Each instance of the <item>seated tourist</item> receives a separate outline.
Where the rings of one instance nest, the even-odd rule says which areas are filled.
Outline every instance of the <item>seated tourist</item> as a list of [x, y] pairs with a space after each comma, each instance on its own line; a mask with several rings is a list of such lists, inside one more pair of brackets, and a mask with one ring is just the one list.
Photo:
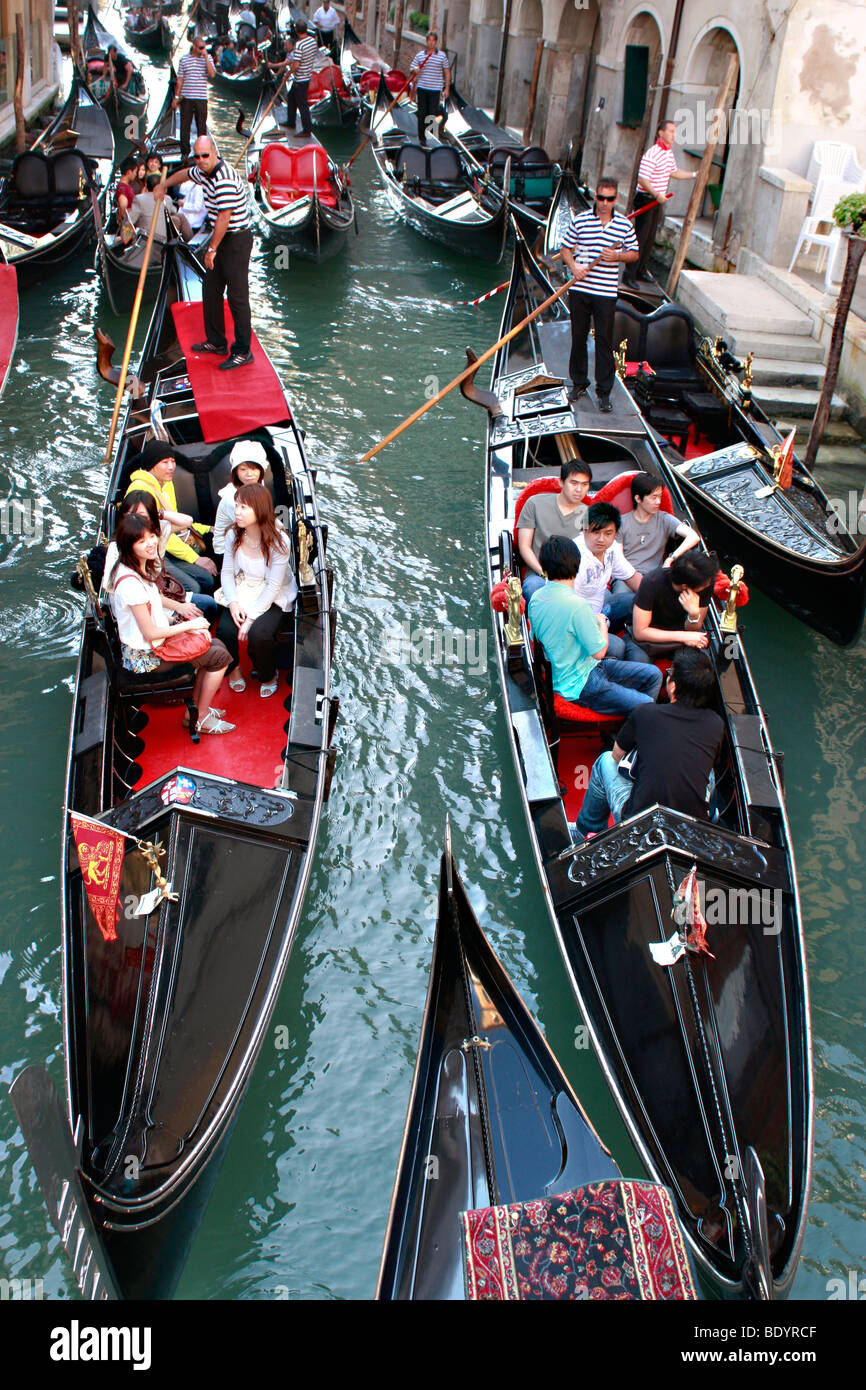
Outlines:
[[584, 501], [593, 479], [588, 465], [579, 460], [568, 460], [561, 467], [561, 491], [557, 493], [537, 493], [528, 498], [521, 510], [517, 523], [519, 552], [526, 569], [523, 587], [523, 597], [528, 602], [532, 594], [546, 582], [538, 559], [543, 544], [553, 535], [563, 535], [575, 541], [584, 526], [588, 509]]
[[236, 48], [235, 41], [231, 38], [226, 38], [225, 44], [219, 57], [219, 66], [222, 71], [230, 73], [236, 71], [239, 65], [239, 56]]
[[239, 642], [248, 641], [250, 664], [262, 682], [260, 694], [264, 699], [276, 693], [278, 686], [276, 667], [276, 641], [279, 631], [291, 623], [298, 588], [291, 565], [291, 544], [289, 536], [277, 523], [272, 498], [267, 488], [260, 484], [247, 484], [237, 490], [234, 501], [235, 523], [227, 535], [222, 570], [222, 601], [228, 605], [220, 620], [217, 631], [232, 655], [233, 667], [228, 684], [235, 691], [246, 689], [239, 663]]
[[[174, 634], [208, 630], [208, 621], [201, 613], [171, 626], [165, 610], [173, 607], [172, 601], [163, 598], [156, 584], [159, 562], [159, 539], [147, 518], [128, 513], [119, 523], [115, 535], [118, 557], [110, 576], [113, 593], [113, 609], [118, 631], [124, 668], [138, 674], [158, 672], [169, 675], [174, 664], [162, 661], [153, 645]], [[199, 720], [197, 732], [219, 734], [231, 732], [236, 726], [223, 721], [212, 705], [231, 660], [228, 652], [220, 641], [211, 638], [209, 649], [202, 655], [191, 659], [190, 664], [198, 669], [192, 697], [198, 709], [207, 711]]]
[[[130, 492], [119, 502], [115, 510], [116, 525], [129, 512], [149, 519], [152, 529], [160, 538], [159, 550], [160, 568], [156, 581], [165, 601], [164, 568], [164, 557], [167, 543], [173, 530], [186, 530], [193, 519], [182, 514], [169, 512], [160, 515], [155, 496], [151, 493], [139, 490]], [[183, 601], [179, 600], [172, 606], [185, 617], [195, 617], [197, 612], [203, 613], [211, 622], [218, 615], [218, 607], [214, 596], [202, 593], [184, 592]], [[113, 602], [113, 588], [110, 577], [117, 559], [117, 544], [112, 539], [107, 548], [100, 597], [111, 606]]]
[[[673, 560], [699, 544], [700, 537], [697, 531], [671, 514], [660, 510], [663, 498], [663, 485], [659, 479], [646, 473], [638, 473], [633, 477], [630, 487], [634, 510], [622, 513], [619, 539], [626, 559], [643, 575], [662, 566], [669, 567]], [[680, 538], [681, 544], [665, 559], [666, 545], [674, 535]], [[614, 588], [615, 593], [621, 588], [618, 583]]]
[[193, 234], [199, 230], [208, 218], [204, 198], [204, 191], [201, 185], [189, 181], [177, 186], [178, 205]]
[[[213, 593], [217, 571], [216, 563], [204, 553], [206, 546], [204, 538], [210, 531], [211, 527], [197, 523], [193, 523], [183, 531], [172, 534], [167, 544], [164, 562], [166, 570], [192, 592]], [[178, 514], [175, 491], [172, 480], [176, 469], [176, 457], [172, 447], [155, 440], [146, 444], [138, 460], [139, 467], [132, 473], [127, 491], [140, 490], [152, 492], [161, 511]]]
[[136, 195], [141, 189], [134, 177], [139, 163], [134, 156], [128, 156], [122, 163], [120, 167], [120, 177], [115, 190], [115, 199], [117, 210], [117, 223], [120, 228], [129, 211]]
[[534, 593], [529, 601], [528, 614], [534, 635], [542, 644], [551, 665], [554, 691], [565, 699], [600, 713], [613, 714], [627, 713], [637, 705], [656, 700], [663, 676], [655, 666], [607, 657], [609, 637], [604, 617], [594, 612], [585, 599], [574, 592], [574, 583], [580, 563], [580, 556], [573, 542], [564, 537], [552, 537], [542, 548], [540, 560], [549, 582]]
[[[160, 184], [161, 178], [160, 173], [148, 173], [146, 183], [146, 189], [134, 198], [129, 214], [129, 220], [135, 229], [144, 233], [148, 233], [156, 205], [153, 190]], [[161, 201], [164, 211], [158, 216], [154, 233], [154, 242], [163, 246], [168, 239], [169, 231], [169, 219], [179, 224], [184, 240], [189, 240], [192, 234], [188, 223], [184, 232], [183, 225], [184, 219], [179, 215], [171, 198], [167, 196]]]
[[[620, 543], [616, 539], [621, 516], [617, 508], [608, 503], [594, 503], [589, 509], [583, 533], [578, 536], [575, 543], [579, 551], [580, 565], [574, 591], [587, 600], [594, 611], [605, 616], [611, 629], [618, 629], [630, 618], [635, 592], [639, 586], [641, 577], [624, 557]], [[638, 661], [647, 661], [646, 655], [627, 634], [624, 638], [610, 639], [609, 656]], [[612, 594], [608, 586], [615, 580], [622, 580], [626, 586], [623, 594]]]
[[644, 576], [634, 602], [633, 621], [634, 638], [652, 658], [671, 655], [682, 645], [702, 649], [708, 645], [708, 636], [702, 629], [708, 606], [712, 597], [714, 580], [719, 571], [718, 557], [701, 552], [692, 552], [677, 558], [670, 567], [658, 569]]
[[263, 483], [268, 467], [267, 456], [261, 443], [254, 440], [241, 440], [234, 445], [229, 456], [231, 467], [231, 480], [220, 491], [220, 499], [213, 530], [213, 548], [216, 555], [224, 555], [227, 533], [235, 523], [234, 499], [238, 488], [248, 484]]
[[[641, 706], [633, 711], [618, 732], [612, 752], [604, 752], [596, 759], [576, 826], [583, 838], [606, 829], [611, 814], [616, 825], [625, 817], [635, 815], [656, 804], [691, 816], [707, 818], [707, 785], [722, 742], [725, 724], [711, 706], [715, 690], [715, 675], [709, 655], [680, 646], [666, 675], [670, 704]], [[618, 771], [622, 757], [634, 750], [638, 753], [634, 781]]]

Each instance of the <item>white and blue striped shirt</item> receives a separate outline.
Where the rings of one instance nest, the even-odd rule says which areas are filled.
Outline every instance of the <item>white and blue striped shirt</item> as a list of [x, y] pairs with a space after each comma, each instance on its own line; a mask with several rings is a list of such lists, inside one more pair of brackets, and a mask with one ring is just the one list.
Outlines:
[[[608, 245], [618, 250], [637, 251], [639, 247], [631, 221], [621, 213], [615, 212], [607, 224], [602, 224], [594, 210], [589, 210], [576, 215], [562, 240], [562, 248], [571, 250], [578, 265], [589, 265]], [[616, 298], [617, 294], [620, 262], [600, 262], [573, 289], [583, 293]]]
[[449, 64], [446, 54], [440, 50], [436, 50], [428, 56], [426, 50], [417, 54], [410, 67], [410, 74], [421, 68], [417, 84], [417, 89], [438, 92], [443, 91], [445, 80], [445, 75], [449, 70]]

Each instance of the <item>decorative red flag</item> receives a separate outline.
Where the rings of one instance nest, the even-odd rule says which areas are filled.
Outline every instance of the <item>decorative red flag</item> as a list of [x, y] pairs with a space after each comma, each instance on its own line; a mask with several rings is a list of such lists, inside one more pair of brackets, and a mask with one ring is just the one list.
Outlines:
[[789, 489], [792, 484], [792, 473], [795, 431], [792, 430], [781, 446], [774, 470], [774, 480], [781, 489]]
[[680, 925], [687, 925], [686, 942], [694, 951], [708, 955], [711, 959], [716, 959], [706, 944], [707, 923], [701, 911], [696, 868], [695, 864], [680, 885], [675, 894], [673, 914]]
[[89, 907], [106, 942], [118, 940], [116, 925], [118, 913], [120, 879], [124, 856], [126, 835], [97, 821], [82, 817], [70, 812], [73, 833]]

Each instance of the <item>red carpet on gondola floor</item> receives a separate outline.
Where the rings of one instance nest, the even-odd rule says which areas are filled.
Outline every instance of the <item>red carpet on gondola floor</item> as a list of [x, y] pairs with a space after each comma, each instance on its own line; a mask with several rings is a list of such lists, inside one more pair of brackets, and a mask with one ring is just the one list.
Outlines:
[[[196, 355], [191, 352], [192, 344], [205, 340], [202, 302], [177, 302], [170, 306], [180, 346], [186, 358], [187, 373], [192, 387], [205, 442], [214, 442], [245, 434], [263, 425], [280, 423], [291, 416], [280, 380], [256, 336], [252, 334], [251, 347], [254, 357], [253, 364], [224, 371], [219, 368], [222, 359], [212, 354]], [[234, 327], [228, 305], [224, 304], [227, 343], [231, 344], [234, 338]]]

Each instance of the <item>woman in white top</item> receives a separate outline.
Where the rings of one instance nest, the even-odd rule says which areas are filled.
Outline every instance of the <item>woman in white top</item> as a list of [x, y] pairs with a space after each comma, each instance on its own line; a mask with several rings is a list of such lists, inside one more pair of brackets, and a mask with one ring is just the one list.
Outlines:
[[[180, 513], [159, 511], [154, 494], [141, 490], [128, 493], [116, 506], [115, 512], [116, 524], [129, 512], [150, 519], [153, 530], [160, 536], [159, 553], [161, 569], [166, 570], [164, 558], [167, 542], [173, 531], [185, 531], [192, 523], [192, 518]], [[195, 617], [199, 611], [211, 622], [215, 621], [218, 614], [218, 606], [214, 597], [208, 594], [185, 591], [183, 601], [176, 605], [176, 610], [184, 617]], [[111, 575], [118, 558], [117, 543], [113, 539], [107, 547], [100, 597], [112, 607], [113, 593]], [[165, 587], [158, 577], [157, 582], [162, 593]]]
[[234, 499], [238, 488], [246, 484], [263, 483], [268, 465], [267, 455], [262, 445], [256, 440], [241, 440], [233, 446], [229, 458], [231, 469], [231, 480], [219, 492], [220, 499], [213, 527], [212, 540], [214, 554], [223, 555], [225, 551], [227, 533], [235, 523]]
[[[140, 674], [161, 670], [170, 672], [174, 663], [163, 663], [153, 645], [177, 633], [208, 630], [209, 624], [200, 612], [172, 626], [165, 610], [182, 612], [184, 607], [161, 595], [155, 581], [159, 571], [159, 535], [153, 530], [150, 518], [129, 514], [120, 521], [115, 535], [118, 557], [109, 576], [113, 594], [113, 609], [120, 641], [124, 669]], [[208, 651], [188, 662], [198, 669], [192, 697], [196, 707], [208, 711], [199, 721], [198, 731], [202, 733], [227, 733], [234, 729], [234, 724], [225, 723], [211, 706], [232, 659], [220, 640], [212, 639]]]
[[251, 665], [263, 682], [260, 693], [263, 698], [273, 695], [279, 686], [276, 668], [276, 640], [279, 630], [288, 624], [297, 595], [297, 587], [291, 565], [291, 542], [285, 531], [277, 525], [271, 493], [261, 484], [248, 484], [239, 488], [235, 497], [235, 526], [228, 532], [221, 576], [223, 597], [227, 607], [216, 630], [237, 664], [229, 680], [232, 690], [244, 690], [245, 684], [238, 662], [238, 643], [248, 641]]

